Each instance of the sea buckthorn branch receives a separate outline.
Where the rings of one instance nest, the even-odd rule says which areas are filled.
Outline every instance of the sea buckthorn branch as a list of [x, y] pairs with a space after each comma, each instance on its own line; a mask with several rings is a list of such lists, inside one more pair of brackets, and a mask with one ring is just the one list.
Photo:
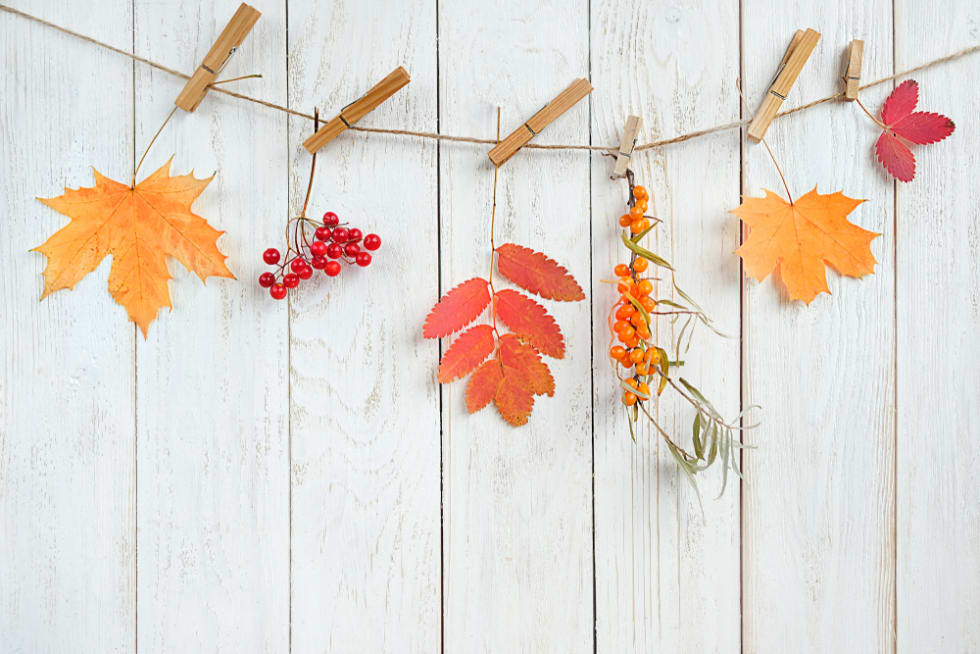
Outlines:
[[[682, 377], [673, 378], [670, 371], [684, 365], [681, 354], [689, 349], [695, 326], [700, 323], [722, 335], [698, 304], [676, 284], [674, 267], [667, 260], [641, 245], [641, 241], [661, 221], [648, 213], [650, 195], [645, 187], [636, 185], [633, 170], [627, 170], [627, 211], [617, 221], [622, 228], [621, 239], [629, 254], [628, 262], [617, 264], [614, 269], [618, 299], [611, 309], [609, 320], [612, 340], [609, 352], [622, 392], [621, 400], [626, 410], [631, 436], [635, 442], [635, 426], [641, 411], [664, 440], [674, 459], [696, 490], [695, 475], [720, 460], [723, 468], [721, 493], [725, 491], [729, 470], [741, 479], [737, 453], [742, 445], [736, 433], [752, 427], [738, 425], [744, 413], [727, 422], [697, 388]], [[683, 448], [657, 420], [645, 404], [660, 396], [669, 386], [695, 409], [690, 449]], [[657, 344], [653, 336], [654, 316], [668, 316], [672, 324], [685, 320], [673, 345], [674, 357], [670, 359], [665, 348]], [[651, 264], [670, 272], [672, 289], [680, 300], [651, 297], [655, 277], [646, 274]]]

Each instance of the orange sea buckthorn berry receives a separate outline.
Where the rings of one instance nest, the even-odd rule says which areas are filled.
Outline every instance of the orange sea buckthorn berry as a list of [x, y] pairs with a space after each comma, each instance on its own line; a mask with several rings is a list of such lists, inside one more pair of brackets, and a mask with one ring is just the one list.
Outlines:
[[[650, 224], [649, 220], [643, 217], [640, 221], [640, 231], [644, 231], [649, 228]], [[631, 232], [633, 228], [633, 223], [631, 223]], [[635, 219], [634, 222], [638, 222]]]
[[621, 306], [616, 312], [615, 316], [617, 320], [625, 320], [629, 318], [635, 313], [635, 309], [633, 305], [627, 301], [627, 303]]
[[629, 292], [631, 280], [631, 278], [627, 277], [622, 277], [617, 285], [617, 291], [622, 294]]
[[636, 202], [634, 206], [638, 208], [644, 215], [648, 208], [648, 202], [644, 199]]
[[628, 341], [636, 335], [636, 330], [628, 323], [624, 323], [627, 325], [617, 332], [622, 335]]
[[629, 291], [633, 298], [639, 298], [640, 296], [639, 287], [639, 283], [631, 283]]
[[651, 333], [645, 324], [636, 328], [636, 333], [638, 337], [644, 340], [651, 338]]
[[639, 344], [639, 339], [635, 333], [625, 338], [624, 343], [627, 347], [632, 348], [636, 348]]
[[649, 280], [641, 280], [637, 285], [640, 296], [649, 296], [653, 289], [653, 283]]
[[655, 349], [646, 350], [644, 358], [646, 362], [650, 362], [659, 355]]
[[649, 312], [654, 310], [656, 306], [656, 302], [648, 296], [645, 296], [638, 299], [639, 303], [645, 310]]
[[648, 396], [650, 395], [650, 391], [649, 386], [645, 383], [642, 383], [642, 382], [638, 384], [637, 389], [639, 392]]
[[635, 221], [638, 218], [642, 218], [643, 214], [643, 210], [637, 205], [633, 205], [635, 206], [631, 207], [629, 212]]
[[625, 320], [619, 320], [614, 323], [613, 329], [617, 333], [622, 333], [625, 329], [630, 328], [630, 323]]
[[618, 220], [620, 227], [628, 227], [633, 220], [633, 216], [628, 213], [620, 216]]
[[627, 406], [631, 406], [635, 405], [637, 400], [637, 396], [631, 392], [625, 392], [622, 399], [623, 403]]
[[620, 263], [616, 265], [614, 269], [614, 274], [619, 277], [625, 277], [630, 276], [631, 273], [629, 267], [625, 264]]
[[631, 234], [637, 234], [643, 231], [644, 227], [643, 226], [644, 219], [636, 219], [631, 222], [629, 227]]
[[636, 366], [636, 374], [645, 376], [649, 373], [649, 363], [637, 363]]
[[636, 389], [638, 386], [637, 380], [633, 378], [627, 378], [624, 383], [631, 388]]
[[638, 348], [630, 351], [629, 356], [630, 360], [634, 363], [638, 363], [642, 362], [643, 358], [643, 351]]
[[641, 325], [645, 325], [645, 321], [641, 313], [636, 312], [629, 317], [629, 321], [635, 328], [639, 328]]
[[636, 185], [633, 189], [633, 196], [638, 200], [647, 198], [648, 194], [647, 190], [644, 186], [640, 185]]
[[647, 270], [648, 264], [649, 263], [647, 259], [639, 257], [633, 262], [633, 270], [639, 273], [642, 273]]
[[617, 340], [625, 345], [628, 345], [626, 336], [624, 336], [622, 332], [616, 332], [616, 336]]
[[612, 359], [618, 360], [622, 359], [626, 354], [626, 350], [621, 346], [616, 345], [610, 348], [609, 354]]
[[625, 368], [629, 368], [633, 367], [634, 363], [630, 359], [628, 355], [627, 355], [620, 359], [619, 358], [619, 363]]

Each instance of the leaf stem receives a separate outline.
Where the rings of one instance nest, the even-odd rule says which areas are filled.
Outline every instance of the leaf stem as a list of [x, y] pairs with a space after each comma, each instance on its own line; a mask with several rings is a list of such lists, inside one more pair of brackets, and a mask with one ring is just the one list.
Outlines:
[[861, 101], [860, 98], [855, 98], [856, 102], [868, 117], [880, 127], [883, 129], [888, 129], [887, 125], [886, 125], [872, 114]]
[[177, 109], [176, 104], [167, 116], [154, 135], [151, 139], [134, 169], [132, 177], [132, 187], [135, 187], [137, 174], [151, 147], [164, 128], [173, 116]]
[[[491, 312], [492, 326], [494, 333], [497, 333], [495, 305], [495, 290], [493, 284], [493, 279], [495, 244], [495, 216], [497, 204], [496, 198], [499, 167], [495, 165], [494, 167], [490, 229], [490, 255], [488, 283], [491, 294]], [[499, 144], [500, 138], [501, 110], [498, 105], [497, 112], [496, 140]]]
[[[302, 209], [300, 215], [301, 218], [305, 218], [308, 205], [310, 199], [316, 166], [317, 153], [315, 151], [312, 155], [311, 167], [308, 185]], [[314, 107], [314, 131], [318, 130], [318, 109]]]

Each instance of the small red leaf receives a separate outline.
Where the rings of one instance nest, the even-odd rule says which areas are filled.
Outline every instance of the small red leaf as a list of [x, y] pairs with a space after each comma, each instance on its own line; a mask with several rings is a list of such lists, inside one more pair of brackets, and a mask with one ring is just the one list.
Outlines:
[[915, 112], [890, 127], [899, 136], [915, 144], [930, 144], [943, 140], [953, 132], [955, 128], [953, 121], [943, 115], [927, 112]]
[[513, 334], [505, 334], [499, 338], [500, 350], [500, 360], [504, 367], [507, 375], [518, 375], [521, 384], [535, 395], [546, 395], [553, 396], [555, 388], [554, 379], [548, 367], [542, 360], [538, 352], [528, 345], [521, 343], [518, 337]]
[[494, 397], [494, 402], [501, 416], [509, 423], [514, 426], [525, 425], [533, 408], [534, 400], [533, 394], [521, 384], [517, 375], [510, 375], [504, 377], [498, 385]]
[[897, 179], [904, 182], [911, 181], [914, 177], [916, 168], [914, 155], [909, 148], [890, 132], [886, 131], [881, 134], [876, 145], [876, 155], [881, 164]]
[[498, 387], [503, 378], [503, 373], [500, 359], [494, 358], [484, 362], [471, 376], [467, 386], [465, 398], [468, 411], [474, 413], [487, 406], [494, 397]]
[[498, 269], [502, 275], [519, 286], [544, 298], [562, 301], [577, 301], [586, 298], [579, 285], [566, 269], [542, 253], [511, 243], [500, 245], [496, 250], [498, 255], [497, 263]]
[[885, 102], [882, 109], [881, 115], [883, 122], [887, 125], [891, 125], [900, 120], [906, 117], [913, 112], [917, 104], [918, 98], [918, 85], [916, 81], [912, 80], [907, 80], [894, 89]]
[[553, 317], [548, 314], [542, 306], [526, 296], [514, 290], [504, 289], [496, 293], [496, 312], [501, 321], [516, 334], [542, 353], [557, 358], [564, 358], [564, 339], [558, 326]]
[[458, 336], [443, 356], [439, 366], [438, 379], [439, 383], [447, 383], [464, 376], [474, 369], [493, 352], [494, 346], [493, 332], [491, 325], [477, 325]]
[[490, 302], [489, 286], [486, 280], [481, 278], [474, 278], [460, 284], [445, 294], [441, 300], [435, 305], [426, 318], [423, 329], [423, 335], [427, 338], [441, 338], [459, 330], [477, 318]]

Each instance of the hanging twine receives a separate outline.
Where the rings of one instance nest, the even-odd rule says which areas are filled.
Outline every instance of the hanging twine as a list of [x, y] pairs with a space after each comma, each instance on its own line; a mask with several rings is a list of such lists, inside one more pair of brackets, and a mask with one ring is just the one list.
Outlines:
[[[189, 79], [189, 75], [156, 62], [24, 12], [5, 5], [0, 4], [0, 10], [19, 16], [106, 49], [180, 78]], [[409, 130], [364, 127], [353, 125], [349, 129], [360, 132], [413, 137], [432, 140], [490, 145], [495, 145], [497, 140]], [[633, 152], [644, 151], [679, 143], [704, 136], [743, 127], [750, 123], [752, 119], [745, 119], [690, 132], [669, 138], [637, 145]], [[980, 45], [975, 45], [889, 76], [881, 78], [861, 86], [860, 90], [872, 88], [898, 79], [919, 71], [950, 62], [980, 51]], [[228, 90], [212, 84], [209, 90], [313, 121], [314, 115], [298, 111], [282, 105]], [[523, 149], [554, 150], [579, 150], [614, 153], [618, 151], [618, 146], [604, 146], [568, 144], [551, 145], [527, 143]], [[787, 116], [831, 101], [843, 99], [846, 94], [842, 91], [778, 113], [776, 118]]]

